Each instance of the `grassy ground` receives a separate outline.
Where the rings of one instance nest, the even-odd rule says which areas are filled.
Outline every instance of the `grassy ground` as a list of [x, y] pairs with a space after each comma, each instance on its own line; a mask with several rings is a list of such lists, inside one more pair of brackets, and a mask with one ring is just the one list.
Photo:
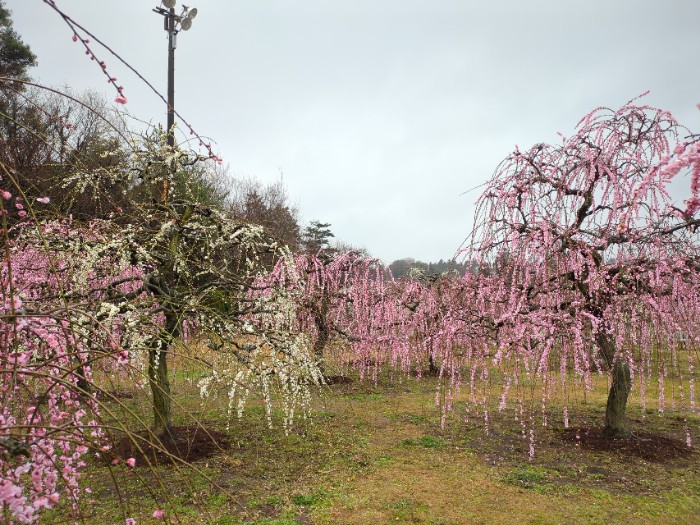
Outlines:
[[[86, 482], [93, 488], [93, 501], [83, 504], [83, 522], [91, 524], [123, 523], [126, 516], [134, 516], [140, 524], [164, 522], [151, 517], [154, 509], [167, 508], [166, 519], [191, 524], [373, 524], [396, 523], [454, 524], [470, 523], [597, 524], [632, 521], [636, 524], [700, 524], [700, 455], [684, 449], [686, 426], [696, 442], [700, 442], [700, 419], [671, 411], [642, 413], [634, 403], [629, 409], [631, 430], [639, 435], [641, 446], [651, 433], [676, 439], [684, 446], [659, 457], [647, 457], [632, 450], [595, 450], [563, 430], [560, 402], [554, 399], [548, 407], [549, 425], [536, 427], [534, 459], [528, 457], [529, 441], [522, 437], [521, 427], [512, 410], [491, 413], [488, 435], [481, 417], [466, 418], [461, 404], [440, 429], [440, 412], [435, 406], [435, 378], [395, 378], [375, 384], [357, 381], [325, 387], [316, 402], [313, 421], [298, 423], [288, 436], [279, 428], [267, 429], [262, 406], [251, 404], [242, 420], [233, 420], [228, 431], [223, 400], [200, 401], [195, 387], [182, 380], [177, 382], [180, 424], [191, 423], [183, 414], [196, 413], [205, 427], [227, 433], [231, 447], [190, 466], [148, 468], [143, 464], [132, 470], [121, 465], [109, 468], [96, 461], [88, 469]], [[570, 405], [572, 427], [600, 426], [603, 417], [604, 393]], [[120, 401], [137, 416], [149, 419], [148, 398], [136, 391]], [[69, 522], [65, 508], [46, 514], [45, 523]], [[115, 411], [125, 410], [113, 401]]]

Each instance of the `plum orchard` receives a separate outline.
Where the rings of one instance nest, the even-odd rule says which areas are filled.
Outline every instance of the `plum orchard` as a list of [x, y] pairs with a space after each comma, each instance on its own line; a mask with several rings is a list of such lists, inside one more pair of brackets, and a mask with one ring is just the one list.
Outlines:
[[[665, 407], [665, 381], [671, 372], [680, 379], [682, 408], [697, 410], [694, 380], [697, 345], [700, 341], [700, 263], [696, 216], [700, 205], [700, 156], [695, 139], [678, 143], [681, 129], [669, 113], [648, 107], [629, 105], [617, 111], [597, 110], [582, 120], [575, 135], [556, 146], [542, 144], [525, 151], [517, 150], [502, 163], [479, 202], [475, 232], [462, 252], [473, 264], [468, 275], [393, 281], [379, 262], [350, 253], [324, 256], [294, 256], [260, 227], [239, 220], [215, 205], [196, 198], [198, 181], [187, 170], [206, 159], [168, 146], [159, 134], [115, 145], [123, 162], [95, 171], [79, 168], [67, 179], [73, 192], [103, 196], [118, 190], [138, 211], [124, 215], [116, 206], [112, 215], [84, 224], [64, 218], [37, 220], [31, 204], [50, 205], [44, 197], [28, 203], [11, 161], [0, 159], [3, 262], [0, 274], [0, 521], [35, 523], [40, 512], [65, 498], [77, 509], [83, 490], [78, 482], [85, 454], [109, 448], [109, 430], [102, 421], [101, 386], [94, 378], [97, 368], [130, 376], [150, 386], [153, 412], [151, 439], [161, 443], [174, 440], [169, 362], [181, 341], [207, 350], [211, 359], [190, 355], [211, 369], [200, 385], [203, 396], [224, 383], [230, 409], [241, 411], [252, 388], [262, 392], [269, 418], [274, 398], [281, 399], [288, 425], [301, 406], [307, 408], [311, 388], [321, 382], [324, 362], [332, 360], [376, 379], [382, 364], [405, 372], [426, 369], [439, 376], [444, 417], [462, 387], [468, 391], [468, 404], [481, 412], [488, 427], [492, 375], [500, 377], [499, 408], [503, 408], [515, 390], [524, 434], [527, 419], [533, 452], [533, 415], [524, 413], [523, 385], [539, 382], [544, 385], [543, 407], [550, 387], [568, 382], [571, 369], [591, 389], [593, 373], [608, 374], [610, 386], [606, 412], [606, 434], [624, 434], [626, 402], [635, 385], [644, 404], [649, 380], [657, 376], [660, 408]], [[690, 172], [690, 196], [683, 208], [674, 208], [666, 191], [670, 178]], [[64, 17], [91, 58], [96, 56], [70, 20]], [[116, 102], [126, 103], [120, 85]], [[184, 184], [169, 184], [175, 174]], [[129, 431], [119, 419], [116, 428]]]
[[330, 361], [342, 367], [357, 369], [363, 378], [368, 375], [375, 380], [383, 365], [405, 372], [416, 370], [421, 374], [424, 366], [428, 366], [428, 371], [443, 376], [449, 374], [455, 382], [460, 372], [461, 361], [454, 359], [451, 349], [457, 346], [476, 345], [477, 339], [483, 343], [488, 332], [481, 326], [473, 309], [480, 306], [475, 277], [446, 274], [432, 279], [409, 279], [394, 281], [390, 273], [378, 260], [361, 256], [355, 252], [345, 252], [331, 256], [302, 254], [280, 260], [271, 273], [263, 276], [253, 288], [256, 294], [267, 295], [269, 289], [284, 289], [296, 307], [293, 316], [270, 315], [286, 330], [308, 334], [315, 360], [320, 364]]
[[[470, 404], [476, 406], [488, 424], [488, 409], [494, 369], [502, 382], [499, 407], [503, 408], [514, 390], [522, 413], [524, 385], [543, 384], [542, 421], [546, 424], [545, 405], [553, 387], [566, 387], [572, 372], [584, 389], [592, 389], [594, 373], [610, 378], [604, 432], [611, 437], [625, 433], [625, 407], [634, 384], [645, 407], [649, 380], [658, 380], [659, 408], [666, 406], [666, 379], [680, 379], [682, 408], [696, 409], [694, 378], [700, 312], [698, 272], [700, 257], [697, 229], [699, 159], [696, 141], [678, 142], [683, 130], [668, 112], [631, 103], [616, 111], [599, 109], [583, 118], [575, 135], [556, 146], [540, 144], [527, 151], [516, 150], [499, 167], [479, 201], [475, 232], [461, 253], [472, 262], [472, 270], [463, 278], [447, 274], [438, 278], [391, 281], [376, 262], [346, 255], [329, 261], [297, 256], [291, 269], [284, 263], [268, 277], [282, 284], [286, 275], [294, 275], [294, 283], [306, 283], [296, 293], [298, 331], [314, 334], [317, 359], [324, 348], [345, 352], [341, 360], [359, 367], [361, 372], [384, 363], [405, 370], [413, 367], [447, 377], [443, 409], [450, 409], [454, 395], [467, 382]], [[690, 173], [692, 194], [682, 210], [673, 206], [667, 190], [671, 179], [681, 173]], [[327, 345], [332, 338], [343, 340], [344, 345]], [[532, 414], [523, 414], [533, 429]], [[569, 425], [568, 407], [562, 417]]]
[[[379, 262], [350, 253], [328, 257], [292, 255], [259, 227], [241, 222], [216, 207], [176, 194], [174, 184], [165, 199], [141, 200], [141, 213], [79, 224], [64, 220], [24, 222], [9, 230], [8, 219], [27, 221], [33, 214], [9, 166], [3, 166], [5, 182], [15, 187], [16, 196], [3, 189], [3, 248], [0, 392], [3, 397], [0, 432], [0, 495], [6, 519], [32, 523], [41, 509], [53, 507], [62, 495], [77, 505], [81, 493], [78, 481], [85, 452], [107, 447], [93, 373], [97, 367], [122, 373], [141, 370], [152, 390], [154, 439], [164, 442], [174, 439], [168, 364], [178, 341], [192, 341], [214, 353], [210, 373], [199, 386], [206, 396], [217, 384], [225, 384], [230, 406], [242, 410], [251, 388], [260, 390], [270, 411], [275, 387], [281, 393], [286, 425], [309, 399], [310, 387], [322, 381], [322, 363], [330, 359], [375, 377], [383, 364], [403, 371], [427, 369], [441, 377], [444, 416], [466, 382], [469, 402], [488, 421], [493, 370], [501, 377], [500, 409], [515, 390], [524, 427], [533, 416], [523, 413], [523, 384], [539, 381], [547, 388], [568, 382], [570, 369], [591, 389], [593, 373], [609, 374], [610, 386], [606, 414], [606, 433], [623, 434], [626, 403], [633, 384], [638, 386], [643, 404], [649, 378], [658, 377], [661, 408], [666, 403], [664, 382], [671, 371], [681, 377], [683, 408], [697, 409], [693, 378], [700, 312], [697, 203], [698, 153], [696, 142], [676, 143], [680, 128], [667, 112], [631, 105], [616, 111], [597, 110], [582, 121], [576, 134], [558, 146], [539, 145], [524, 152], [517, 150], [503, 162], [480, 201], [476, 231], [464, 253], [474, 262], [468, 275], [393, 281]], [[124, 192], [134, 188], [158, 195], [170, 174], [202, 161], [198, 156], [168, 148], [158, 135], [128, 145], [128, 163], [100, 172], [100, 178], [76, 171], [76, 192], [119, 180]], [[685, 209], [672, 208], [666, 189], [671, 176], [690, 170], [692, 188]]]

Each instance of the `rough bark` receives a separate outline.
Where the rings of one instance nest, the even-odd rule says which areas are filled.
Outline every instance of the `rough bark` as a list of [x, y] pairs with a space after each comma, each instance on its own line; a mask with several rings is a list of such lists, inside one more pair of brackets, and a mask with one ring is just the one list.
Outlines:
[[155, 436], [162, 441], [173, 441], [172, 424], [171, 399], [170, 385], [168, 376], [167, 357], [168, 353], [166, 349], [154, 348], [149, 351], [149, 368], [148, 372], [153, 401], [152, 403], [153, 413], [153, 426], [152, 430]]
[[75, 374], [77, 378], [76, 386], [77, 386], [79, 395], [82, 397], [90, 396], [92, 392], [92, 387], [91, 383], [87, 380], [83, 361], [78, 361], [78, 365], [75, 369]]
[[626, 419], [625, 415], [628, 396], [631, 388], [631, 379], [630, 370], [628, 364], [619, 359], [614, 362], [612, 373], [612, 382], [607, 402], [604, 435], [612, 437], [619, 436], [627, 434], [625, 423]]
[[596, 341], [608, 367], [611, 371], [612, 380], [606, 407], [604, 435], [611, 437], [621, 436], [627, 434], [626, 427], [626, 406], [631, 386], [631, 376], [628, 364], [616, 355], [615, 343], [608, 334], [601, 333], [596, 336]]
[[166, 316], [164, 329], [155, 340], [149, 351], [149, 365], [148, 374], [153, 400], [153, 434], [164, 443], [170, 443], [174, 441], [172, 417], [172, 405], [171, 392], [168, 371], [168, 350], [174, 340], [179, 334], [179, 325], [177, 317], [174, 313], [168, 312]]

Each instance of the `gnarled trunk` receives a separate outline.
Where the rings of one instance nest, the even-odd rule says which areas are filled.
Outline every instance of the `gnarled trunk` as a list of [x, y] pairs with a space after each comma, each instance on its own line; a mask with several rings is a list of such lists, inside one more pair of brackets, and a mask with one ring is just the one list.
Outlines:
[[173, 431], [172, 414], [172, 403], [167, 360], [170, 346], [179, 334], [179, 325], [177, 316], [172, 312], [167, 312], [164, 329], [154, 340], [149, 352], [149, 365], [148, 374], [153, 400], [153, 434], [164, 443], [171, 443], [175, 440]]
[[433, 340], [431, 336], [428, 351], [429, 360], [429, 364], [428, 375], [436, 377], [440, 375], [440, 368], [436, 365], [433, 352], [434, 352]]
[[77, 366], [74, 373], [77, 378], [76, 385], [78, 389], [78, 394], [82, 397], [90, 396], [92, 392], [92, 384], [87, 379], [85, 369], [85, 365], [83, 361], [77, 361]]
[[612, 382], [607, 401], [605, 423], [604, 435], [612, 437], [618, 436], [626, 434], [625, 423], [625, 416], [627, 400], [631, 387], [631, 376], [628, 364], [620, 359], [616, 359], [614, 363], [612, 371]]
[[626, 406], [631, 386], [631, 376], [628, 364], [616, 355], [615, 343], [610, 335], [600, 332], [596, 337], [596, 341], [608, 367], [611, 371], [612, 377], [611, 387], [609, 393], [606, 408], [604, 435], [611, 437], [619, 436], [627, 434], [625, 427], [626, 415]]

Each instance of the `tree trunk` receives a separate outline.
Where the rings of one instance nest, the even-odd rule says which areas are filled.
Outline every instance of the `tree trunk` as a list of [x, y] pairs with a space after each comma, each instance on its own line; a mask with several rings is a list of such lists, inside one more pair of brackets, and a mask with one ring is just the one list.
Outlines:
[[175, 442], [172, 420], [172, 403], [167, 361], [168, 350], [178, 333], [178, 325], [177, 318], [174, 313], [167, 313], [164, 330], [155, 339], [149, 353], [149, 367], [148, 371], [149, 381], [153, 398], [153, 434], [164, 443], [171, 443]]
[[324, 350], [330, 338], [330, 331], [325, 316], [316, 316], [315, 320], [318, 334], [313, 346], [313, 352], [317, 362], [318, 366], [321, 371], [321, 373], [325, 375], [324, 366]]
[[631, 376], [628, 364], [616, 355], [615, 343], [608, 334], [600, 333], [596, 337], [597, 343], [612, 375], [612, 382], [608, 397], [606, 408], [604, 435], [610, 437], [622, 436], [627, 434], [625, 426], [626, 416], [626, 406], [631, 386]]
[[614, 362], [612, 373], [612, 383], [607, 401], [606, 412], [604, 435], [611, 437], [620, 436], [627, 434], [625, 427], [625, 414], [627, 401], [631, 386], [631, 379], [630, 370], [628, 364], [619, 359]]
[[[172, 425], [171, 398], [170, 385], [168, 376], [167, 359], [167, 350], [155, 348], [149, 351], [149, 381], [153, 398], [152, 409], [153, 407], [153, 433], [163, 442], [173, 442]], [[161, 343], [160, 339], [157, 343]]]
[[428, 354], [429, 358], [429, 367], [428, 374], [435, 377], [439, 376], [440, 368], [436, 366], [433, 354], [433, 342], [432, 337], [429, 344]]
[[78, 393], [81, 397], [85, 397], [90, 396], [92, 392], [92, 388], [91, 383], [87, 380], [84, 366], [83, 362], [79, 360], [75, 369], [75, 374], [77, 378], [76, 385], [78, 389]]
[[314, 313], [314, 320], [317, 331], [317, 336], [313, 346], [313, 352], [320, 370], [325, 377], [324, 362], [324, 350], [330, 338], [330, 327], [328, 321], [328, 314], [330, 299], [326, 297], [326, 293], [324, 292], [319, 308]]

